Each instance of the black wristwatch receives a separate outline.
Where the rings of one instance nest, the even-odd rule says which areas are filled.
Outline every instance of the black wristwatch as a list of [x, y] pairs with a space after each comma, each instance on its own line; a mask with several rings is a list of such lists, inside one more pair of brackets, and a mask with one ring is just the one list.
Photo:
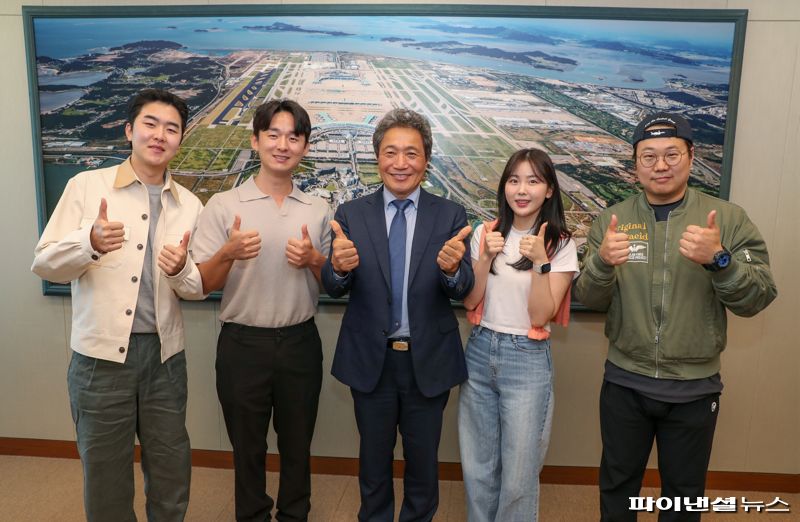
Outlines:
[[538, 265], [534, 263], [532, 266], [533, 271], [540, 274], [545, 274], [550, 272], [551, 270], [551, 264], [549, 262], [539, 265]]
[[730, 265], [731, 259], [731, 253], [727, 249], [723, 248], [724, 249], [715, 253], [712, 262], [708, 264], [703, 264], [703, 267], [707, 270], [713, 272], [717, 272], [722, 270], [726, 268]]

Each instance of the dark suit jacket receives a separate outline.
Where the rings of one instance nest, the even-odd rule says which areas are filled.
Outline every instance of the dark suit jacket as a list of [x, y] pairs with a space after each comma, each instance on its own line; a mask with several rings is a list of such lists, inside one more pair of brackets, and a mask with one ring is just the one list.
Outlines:
[[[458, 323], [449, 299], [463, 299], [473, 287], [474, 277], [470, 262], [469, 245], [461, 263], [457, 284], [451, 288], [435, 260], [443, 244], [467, 225], [465, 209], [457, 204], [421, 190], [411, 253], [408, 286], [408, 317], [411, 334], [411, 354], [417, 385], [424, 396], [433, 397], [466, 380], [467, 374]], [[358, 391], [368, 393], [375, 389], [383, 368], [390, 318], [391, 285], [385, 213], [382, 188], [375, 193], [340, 205], [334, 217], [349, 239], [353, 241], [359, 255], [359, 266], [342, 282], [334, 278], [330, 257], [322, 269], [322, 283], [329, 295], [338, 298], [350, 292], [349, 301], [341, 326], [331, 372], [340, 381]]]

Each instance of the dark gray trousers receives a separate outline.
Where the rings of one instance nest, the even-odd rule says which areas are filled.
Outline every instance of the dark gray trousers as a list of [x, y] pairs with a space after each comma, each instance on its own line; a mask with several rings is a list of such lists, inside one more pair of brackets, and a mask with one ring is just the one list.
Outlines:
[[136, 520], [133, 507], [134, 489], [133, 462], [135, 435], [141, 443], [147, 518], [153, 522], [183, 521], [188, 507], [191, 467], [190, 445], [185, 423], [187, 392], [186, 358], [183, 351], [162, 363], [160, 341], [157, 334], [131, 334], [126, 362], [122, 364], [73, 353], [68, 372], [68, 384], [72, 415], [76, 427], [78, 448], [84, 471], [84, 501], [87, 521], [92, 522], [127, 522]]

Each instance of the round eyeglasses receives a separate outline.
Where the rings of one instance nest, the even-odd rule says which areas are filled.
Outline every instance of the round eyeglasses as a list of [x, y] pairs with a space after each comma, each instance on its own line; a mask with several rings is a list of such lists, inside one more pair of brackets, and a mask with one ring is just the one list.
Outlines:
[[649, 168], [655, 166], [660, 156], [664, 161], [668, 166], [674, 166], [681, 162], [683, 156], [688, 153], [688, 151], [680, 152], [676, 150], [672, 150], [662, 155], [651, 152], [646, 152], [638, 156], [638, 160], [643, 167]]

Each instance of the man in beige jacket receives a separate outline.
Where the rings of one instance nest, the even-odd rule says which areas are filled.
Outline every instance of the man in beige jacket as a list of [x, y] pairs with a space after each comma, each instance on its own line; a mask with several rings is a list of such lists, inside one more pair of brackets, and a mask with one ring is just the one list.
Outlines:
[[70, 179], [36, 247], [32, 270], [44, 279], [56, 282], [71, 282], [73, 319], [70, 345], [73, 351], [68, 373], [70, 402], [84, 474], [84, 498], [87, 521], [136, 521], [133, 507], [134, 487], [133, 474], [134, 434], [141, 443], [148, 520], [183, 521], [188, 504], [191, 467], [189, 439], [185, 427], [187, 386], [184, 331], [179, 299], [203, 299], [201, 275], [188, 254], [188, 242], [202, 208], [200, 200], [171, 177], [166, 168], [179, 149], [189, 111], [183, 100], [166, 91], [148, 88], [130, 99], [125, 133], [132, 146], [131, 156], [120, 165], [79, 174]]

